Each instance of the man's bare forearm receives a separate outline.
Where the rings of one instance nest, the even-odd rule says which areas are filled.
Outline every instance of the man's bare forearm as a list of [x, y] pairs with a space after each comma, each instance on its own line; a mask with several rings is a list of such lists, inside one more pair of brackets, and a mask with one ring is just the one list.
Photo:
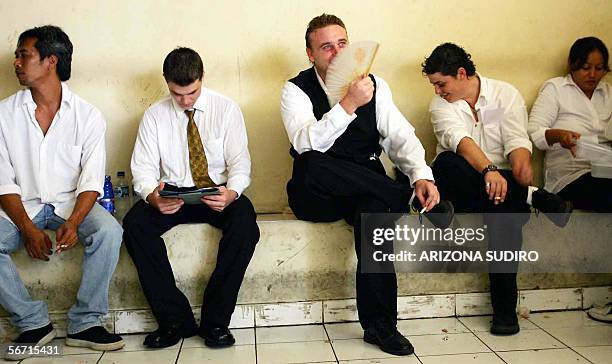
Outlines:
[[27, 214], [27, 213], [21, 200], [21, 196], [17, 194], [7, 194], [5, 195], [0, 195], [0, 205], [4, 211], [15, 225], [17, 226], [18, 230], [22, 232], [33, 225], [32, 221]]
[[72, 222], [75, 226], [79, 226], [90, 211], [93, 206], [96, 202], [99, 193], [94, 191], [84, 191], [77, 196], [76, 202], [72, 213], [68, 219], [68, 221]]

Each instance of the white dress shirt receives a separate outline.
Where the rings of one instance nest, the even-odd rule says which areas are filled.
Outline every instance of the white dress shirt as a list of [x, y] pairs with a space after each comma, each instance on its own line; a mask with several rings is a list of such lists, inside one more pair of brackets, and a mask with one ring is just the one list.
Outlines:
[[[35, 117], [36, 105], [29, 89], [22, 90], [0, 102], [0, 195], [11, 194], [19, 194], [28, 215], [32, 219], [47, 204], [53, 205], [57, 215], [65, 219], [70, 217], [77, 197], [81, 192], [88, 191], [103, 192], [105, 165], [105, 140], [106, 122], [99, 110], [70, 91], [68, 87], [62, 83], [62, 98], [59, 108], [45, 136]], [[10, 220], [4, 211], [0, 209], [0, 216]]]
[[[140, 125], [131, 161], [131, 169], [133, 176], [134, 189], [144, 200], [158, 186], [160, 181], [180, 187], [191, 187], [195, 185], [191, 172], [189, 158], [187, 131], [188, 118], [184, 110], [169, 96], [147, 108]], [[194, 104], [195, 113], [194, 117], [203, 145], [208, 164], [208, 173], [215, 185], [227, 183], [227, 188], [236, 191], [240, 196], [250, 183], [250, 172], [251, 164], [243, 116], [237, 103], [226, 97], [203, 87], [201, 94]]]
[[581, 139], [590, 141], [595, 143], [604, 141], [604, 130], [612, 118], [612, 87], [604, 80], [600, 80], [590, 100], [575, 83], [570, 74], [563, 77], [554, 78], [545, 82], [531, 110], [528, 129], [530, 136], [537, 148], [546, 151], [545, 164], [545, 188], [556, 194], [569, 184], [590, 171], [590, 163], [586, 160], [574, 158], [569, 150], [564, 148], [558, 143], [549, 146], [544, 135], [547, 129], [563, 129], [581, 133]]
[[457, 152], [457, 148], [461, 140], [465, 137], [471, 138], [480, 148], [491, 162], [502, 169], [511, 169], [508, 157], [511, 152], [519, 148], [525, 148], [531, 152], [532, 146], [527, 133], [527, 113], [524, 100], [516, 88], [505, 82], [486, 78], [478, 74], [480, 81], [480, 91], [478, 99], [475, 105], [479, 121], [475, 120], [469, 105], [466, 100], [459, 100], [451, 103], [436, 94], [430, 105], [431, 120], [438, 143], [437, 148], [437, 154], [447, 151]]
[[[313, 106], [307, 94], [302, 91], [298, 86], [289, 81], [284, 84], [281, 94], [281, 114], [290, 142], [298, 153], [314, 150], [324, 152], [331, 148], [337, 138], [343, 134], [349, 125], [357, 116], [356, 114], [348, 115], [339, 103], [335, 104], [330, 111], [323, 115], [321, 120], [317, 120], [313, 112]], [[393, 102], [391, 91], [387, 83], [381, 78], [375, 76], [376, 84], [376, 100], [375, 107], [377, 128], [380, 135], [380, 144], [389, 157], [402, 172], [408, 176], [412, 185], [419, 179], [425, 179], [433, 181], [433, 174], [425, 161], [425, 152], [421, 143], [414, 133], [414, 128], [401, 113]], [[317, 78], [323, 90], [327, 93], [327, 88], [317, 73]]]

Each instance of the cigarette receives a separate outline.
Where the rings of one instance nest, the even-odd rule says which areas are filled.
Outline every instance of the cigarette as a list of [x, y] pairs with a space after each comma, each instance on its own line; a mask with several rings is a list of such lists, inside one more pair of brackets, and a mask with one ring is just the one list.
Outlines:
[[66, 248], [68, 246], [64, 244], [62, 245], [60, 245], [59, 248], [62, 249]]
[[424, 208], [419, 212], [421, 214], [425, 212], [427, 208], [426, 207], [422, 207]]

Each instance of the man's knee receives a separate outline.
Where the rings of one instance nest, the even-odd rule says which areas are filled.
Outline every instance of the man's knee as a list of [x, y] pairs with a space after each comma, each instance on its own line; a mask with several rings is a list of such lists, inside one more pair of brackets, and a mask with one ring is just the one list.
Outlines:
[[255, 243], [259, 239], [260, 233], [256, 220], [257, 216], [254, 208], [250, 200], [244, 195], [243, 195], [231, 204], [230, 216], [229, 218], [236, 221], [239, 221], [241, 226], [249, 232], [249, 235], [255, 237]]
[[450, 151], [446, 151], [441, 153], [436, 157], [433, 165], [433, 169], [439, 171], [448, 171], [449, 169], [456, 170], [457, 167], [462, 167], [468, 162], [464, 158], [456, 153]]
[[110, 250], [119, 250], [122, 242], [123, 236], [123, 229], [119, 223], [114, 219], [113, 219], [106, 222], [99, 227], [96, 233], [99, 237], [98, 241], [103, 242], [106, 248]]

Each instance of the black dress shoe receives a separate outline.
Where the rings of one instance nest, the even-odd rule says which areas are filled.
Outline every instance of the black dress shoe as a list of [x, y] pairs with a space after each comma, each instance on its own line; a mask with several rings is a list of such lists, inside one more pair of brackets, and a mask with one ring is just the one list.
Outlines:
[[364, 332], [364, 341], [371, 344], [377, 345], [383, 351], [393, 355], [402, 356], [409, 355], [414, 353], [414, 348], [407, 338], [406, 338], [398, 331], [396, 327], [385, 323], [376, 323]]
[[[438, 228], [443, 229], [447, 228], [452, 222], [454, 215], [454, 207], [451, 201], [445, 200], [439, 200], [441, 201], [429, 211], [423, 214], [434, 226]], [[419, 200], [415, 197], [412, 203], [413, 207], [418, 211], [422, 211], [422, 206]]]
[[201, 328], [199, 334], [204, 340], [206, 346], [213, 347], [226, 347], [231, 346], [235, 343], [235, 339], [227, 327], [214, 327], [212, 328]]
[[499, 315], [494, 315], [492, 321], [490, 330], [491, 334], [495, 335], [504, 336], [513, 335], [519, 332], [520, 330], [516, 314], [512, 313], [514, 314], [510, 314], [506, 317]]
[[197, 329], [194, 323], [189, 324], [177, 325], [176, 324], [170, 325], [162, 325], [154, 332], [146, 336], [143, 344], [150, 348], [164, 348], [172, 346], [178, 343], [183, 338], [188, 338], [195, 335], [197, 333]]
[[543, 189], [538, 189], [532, 193], [532, 206], [546, 215], [548, 219], [552, 221], [557, 227], [563, 227], [568, 223], [573, 209], [573, 205], [570, 201], [566, 201], [558, 195], [549, 192]]

